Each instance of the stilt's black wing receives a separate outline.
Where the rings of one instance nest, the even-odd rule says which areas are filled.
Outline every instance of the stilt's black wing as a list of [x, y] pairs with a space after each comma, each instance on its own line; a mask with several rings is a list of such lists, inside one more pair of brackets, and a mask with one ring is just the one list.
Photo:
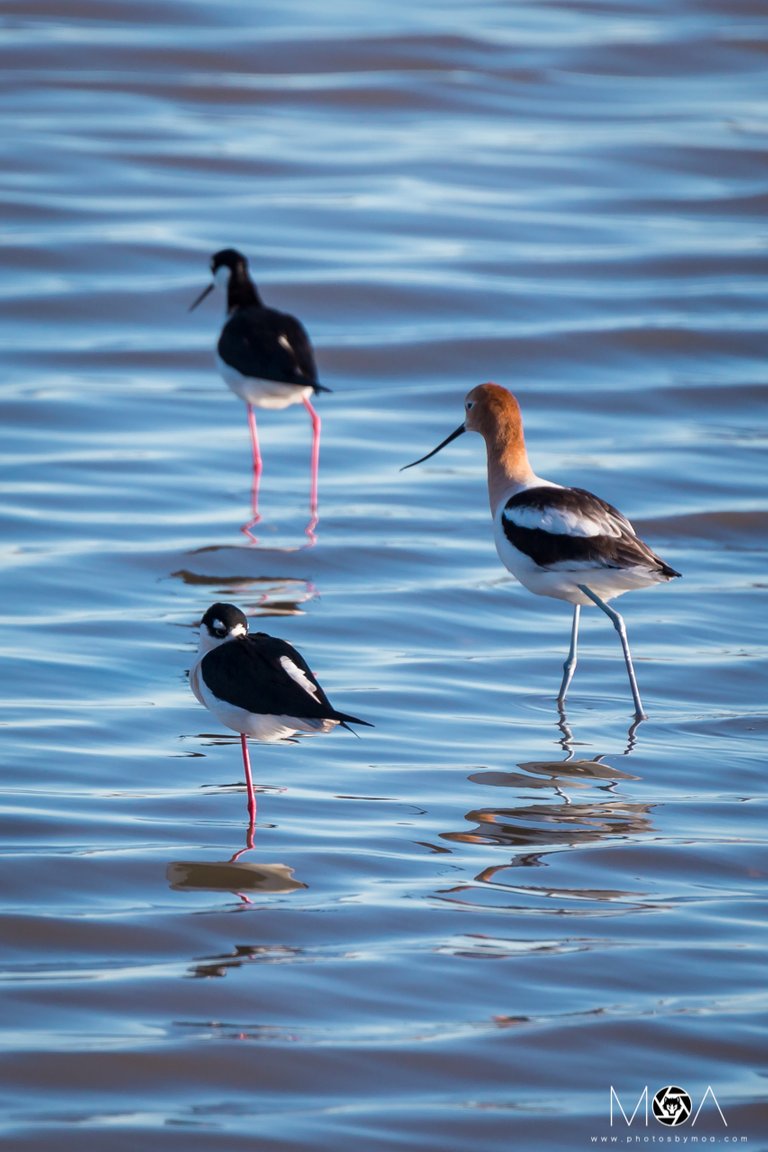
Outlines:
[[218, 343], [218, 351], [222, 360], [244, 376], [272, 380], [305, 387], [309, 385], [322, 390], [317, 381], [317, 370], [310, 340], [302, 324], [293, 316], [266, 307], [253, 306], [237, 310], [225, 324]]
[[367, 722], [337, 711], [333, 707], [302, 656], [287, 642], [263, 633], [255, 633], [225, 643], [214, 649], [203, 658], [201, 671], [207, 685], [216, 697], [255, 714], [282, 715], [310, 719], [326, 719], [363, 724]]

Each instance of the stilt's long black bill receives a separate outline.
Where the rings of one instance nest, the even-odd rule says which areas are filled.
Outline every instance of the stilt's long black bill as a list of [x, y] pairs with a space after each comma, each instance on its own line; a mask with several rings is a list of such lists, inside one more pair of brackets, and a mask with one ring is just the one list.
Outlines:
[[216, 284], [212, 283], [205, 288], [190, 306], [188, 310], [192, 312], [213, 290]]
[[435, 448], [426, 455], [419, 459], [401, 468], [400, 471], [402, 471], [428, 460], [460, 435], [466, 431], [465, 426], [462, 424]]

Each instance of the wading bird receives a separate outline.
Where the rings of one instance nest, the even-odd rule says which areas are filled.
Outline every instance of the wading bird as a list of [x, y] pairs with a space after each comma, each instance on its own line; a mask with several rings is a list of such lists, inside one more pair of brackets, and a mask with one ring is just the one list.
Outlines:
[[340, 725], [358, 724], [372, 726], [368, 722], [335, 710], [302, 656], [287, 642], [264, 633], [249, 633], [246, 615], [233, 604], [215, 603], [205, 613], [201, 622], [198, 654], [189, 674], [191, 688], [197, 699], [225, 726], [240, 734], [251, 824], [255, 820], [256, 806], [247, 743], [248, 736], [262, 742], [277, 742], [290, 739], [298, 733], [315, 734], [327, 732]]
[[584, 489], [563, 486], [537, 476], [530, 465], [524, 439], [522, 418], [518, 401], [509, 391], [491, 382], [474, 387], [465, 397], [465, 421], [433, 450], [405, 467], [409, 468], [430, 458], [465, 431], [478, 431], [484, 438], [487, 451], [488, 488], [496, 548], [503, 565], [532, 593], [568, 601], [574, 605], [570, 646], [557, 703], [562, 707], [576, 667], [579, 618], [581, 606], [594, 604], [608, 616], [619, 634], [634, 702], [636, 721], [645, 719], [632, 662], [625, 626], [622, 617], [607, 602], [626, 592], [671, 580], [681, 574], [660, 559], [636, 534], [630, 522], [613, 506]]
[[203, 290], [190, 307], [192, 312], [219, 283], [226, 290], [226, 319], [217, 343], [217, 361], [220, 372], [227, 386], [246, 403], [253, 458], [252, 518], [242, 529], [248, 535], [260, 519], [258, 504], [262, 464], [255, 409], [281, 409], [302, 402], [311, 418], [312, 430], [310, 497], [310, 521], [306, 531], [312, 537], [318, 516], [318, 480], [321, 421], [311, 402], [313, 394], [331, 391], [318, 382], [313, 350], [307, 333], [300, 321], [291, 315], [265, 306], [250, 275], [246, 258], [235, 249], [224, 249], [214, 254], [210, 263], [213, 282]]

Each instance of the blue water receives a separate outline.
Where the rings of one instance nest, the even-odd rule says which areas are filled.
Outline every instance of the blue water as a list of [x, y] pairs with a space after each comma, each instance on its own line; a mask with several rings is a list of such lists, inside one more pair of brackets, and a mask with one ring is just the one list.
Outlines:
[[[0, 609], [3, 845], [1, 1135], [12, 1152], [226, 1152], [303, 1149], [567, 1152], [606, 1138], [695, 1136], [765, 1150], [766, 566], [767, 13], [743, 2], [313, 5], [169, 0], [159, 3], [6, 4], [1, 20], [3, 267], [0, 279], [2, 505]], [[481, 439], [467, 435], [420, 469], [399, 473], [460, 423], [465, 391], [492, 378], [520, 396], [533, 465], [542, 476], [589, 488], [618, 506], [683, 579], [621, 600], [648, 718], [635, 732], [622, 655], [609, 621], [585, 611], [580, 659], [563, 728], [554, 705], [571, 626], [568, 606], [529, 595], [504, 572], [492, 546]], [[254, 849], [246, 850], [247, 819], [238, 741], [197, 705], [186, 682], [201, 614], [217, 598], [240, 604], [257, 626], [297, 645], [338, 707], [370, 720], [376, 728], [251, 751], [259, 801]], [[245, 251], [266, 301], [305, 321], [325, 384], [317, 542], [307, 538], [310, 426], [302, 408], [262, 415], [263, 477], [258, 545], [239, 532], [250, 511], [250, 456], [244, 407], [217, 378], [212, 351], [224, 307], [219, 292], [190, 314], [216, 248]], [[670, 1084], [690, 1094], [693, 1112], [680, 1128], [610, 1114], [612, 1086], [625, 1109]]]

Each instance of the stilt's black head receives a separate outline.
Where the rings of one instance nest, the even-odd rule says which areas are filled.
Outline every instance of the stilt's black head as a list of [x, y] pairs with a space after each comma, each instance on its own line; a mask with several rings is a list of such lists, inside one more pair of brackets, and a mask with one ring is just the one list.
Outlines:
[[201, 620], [201, 631], [205, 630], [210, 638], [219, 641], [235, 636], [247, 635], [248, 629], [247, 619], [244, 613], [235, 605], [216, 602], [208, 609]]
[[211, 258], [210, 265], [213, 281], [204, 289], [190, 306], [189, 311], [194, 310], [214, 289], [217, 283], [227, 288], [227, 310], [230, 314], [234, 309], [262, 304], [258, 292], [250, 277], [247, 260], [238, 250], [228, 248], [216, 252]]
[[229, 269], [231, 273], [240, 276], [248, 276], [248, 263], [246, 258], [238, 251], [232, 248], [226, 248], [215, 253], [211, 259], [211, 272], [214, 277], [220, 268], [224, 267]]

